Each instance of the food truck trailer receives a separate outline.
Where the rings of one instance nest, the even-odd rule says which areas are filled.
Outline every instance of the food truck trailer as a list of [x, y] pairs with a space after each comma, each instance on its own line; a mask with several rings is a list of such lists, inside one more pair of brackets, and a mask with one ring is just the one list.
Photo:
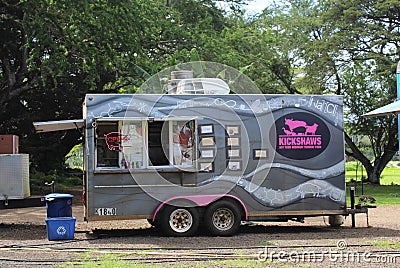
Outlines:
[[[168, 235], [179, 236], [194, 235], [200, 226], [213, 235], [226, 236], [236, 233], [242, 221], [303, 221], [304, 217], [329, 216], [331, 225], [341, 225], [340, 217], [356, 212], [346, 207], [345, 162], [343, 123], [343, 97], [335, 95], [277, 95], [255, 94], [226, 94], [230, 91], [206, 90], [207, 80], [188, 79], [180, 95], [179, 89], [171, 94], [87, 94], [83, 104], [83, 119], [34, 123], [38, 132], [74, 129], [81, 129], [84, 136], [84, 217], [86, 221], [145, 219]], [[214, 79], [210, 84], [220, 83]]]

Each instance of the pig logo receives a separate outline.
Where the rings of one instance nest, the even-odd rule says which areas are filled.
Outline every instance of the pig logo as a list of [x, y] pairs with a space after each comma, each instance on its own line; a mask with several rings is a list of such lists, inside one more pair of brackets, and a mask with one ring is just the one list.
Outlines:
[[276, 151], [282, 155], [291, 159], [302, 160], [313, 158], [323, 152], [327, 147], [331, 138], [328, 126], [324, 122], [322, 119], [310, 113], [303, 112], [289, 113], [277, 119], [275, 123]]
[[[316, 135], [316, 132], [319, 125], [315, 123], [311, 126], [309, 125], [304, 121], [299, 120], [287, 119], [285, 117], [285, 124], [289, 129], [288, 131], [285, 127], [281, 128], [286, 135], [295, 136], [314, 135]], [[295, 131], [299, 129], [301, 130], [299, 131]]]
[[123, 150], [123, 146], [121, 145], [122, 141], [129, 141], [129, 136], [125, 134], [123, 134], [119, 132], [109, 132], [111, 133], [104, 134], [106, 143], [109, 150], [116, 151], [114, 150], [121, 151]]

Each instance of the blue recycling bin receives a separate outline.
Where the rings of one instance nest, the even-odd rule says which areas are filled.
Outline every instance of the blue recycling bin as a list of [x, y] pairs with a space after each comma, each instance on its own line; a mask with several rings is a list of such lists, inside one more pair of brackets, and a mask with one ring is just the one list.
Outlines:
[[45, 196], [46, 205], [47, 211], [47, 218], [68, 217], [72, 217], [72, 201], [73, 195], [71, 194], [57, 193], [53, 193]]
[[72, 217], [59, 217], [55, 218], [46, 218], [46, 226], [48, 238], [48, 240], [52, 241], [53, 240], [70, 240], [74, 239], [75, 226], [76, 218]]

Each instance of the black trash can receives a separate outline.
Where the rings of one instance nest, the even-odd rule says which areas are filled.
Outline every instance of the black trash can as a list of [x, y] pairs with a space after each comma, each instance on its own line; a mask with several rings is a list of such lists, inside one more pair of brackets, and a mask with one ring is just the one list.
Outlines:
[[72, 217], [72, 200], [73, 196], [72, 194], [58, 193], [53, 193], [45, 196], [46, 205], [47, 211], [47, 218], [66, 217]]

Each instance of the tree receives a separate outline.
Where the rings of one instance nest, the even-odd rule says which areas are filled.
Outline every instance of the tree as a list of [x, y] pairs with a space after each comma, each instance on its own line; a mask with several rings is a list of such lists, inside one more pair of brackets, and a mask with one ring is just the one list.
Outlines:
[[[298, 69], [298, 74], [287, 80], [303, 93], [335, 93], [344, 95], [348, 112], [346, 116], [346, 142], [350, 150], [346, 153], [361, 161], [366, 168], [369, 182], [379, 183], [379, 177], [383, 169], [395, 153], [397, 146], [397, 125], [392, 118], [365, 119], [361, 117], [363, 113], [388, 103], [395, 98], [395, 88], [394, 77], [396, 64], [398, 60], [400, 40], [399, 34], [400, 14], [400, 1], [396, 0], [379, 1], [375, 0], [368, 1], [354, 0], [346, 1], [326, 0], [322, 1], [296, 0], [289, 0], [278, 6], [273, 7], [269, 12], [264, 12], [264, 16], [275, 18], [277, 22], [273, 27], [279, 28], [292, 47], [287, 55], [294, 55], [301, 66], [293, 66], [292, 70]], [[374, 156], [372, 160], [368, 159], [351, 139], [351, 135], [364, 135], [369, 138], [374, 150]]]
[[[1, 44], [0, 61], [2, 68], [0, 74], [0, 132], [21, 135], [21, 150], [30, 153], [33, 161], [42, 169], [60, 168], [63, 162], [63, 157], [79, 140], [80, 135], [73, 132], [48, 134], [44, 137], [33, 133], [32, 121], [67, 119], [81, 117], [81, 104], [84, 94], [88, 92], [116, 92], [122, 87], [135, 86], [141, 78], [137, 71], [135, 62], [147, 57], [141, 49], [141, 38], [137, 37], [143, 35], [142, 19], [139, 15], [149, 8], [147, 1], [125, 1], [121, 2], [105, 1], [97, 1], [93, 3], [86, 1], [7, 0], [0, 3], [0, 8], [3, 18], [0, 25], [2, 39]], [[162, 2], [156, 1], [151, 8], [158, 10]], [[157, 21], [155, 18], [147, 17], [148, 22]], [[155, 11], [152, 16], [160, 16]]]
[[[32, 121], [57, 120], [81, 117], [81, 103], [84, 95], [89, 92], [134, 92], [151, 73], [155, 73], [164, 67], [174, 64], [173, 60], [188, 52], [195, 46], [200, 50], [204, 48], [204, 41], [215, 37], [225, 26], [224, 11], [216, 8], [215, 1], [208, 0], [196, 1], [148, 1], [144, 0], [122, 1], [102, 0], [98, 1], [64, 0], [5, 0], [0, 3], [0, 10], [2, 18], [0, 22], [1, 43], [0, 60], [0, 133], [16, 134], [20, 136], [22, 152], [30, 153], [35, 167], [42, 170], [50, 170], [62, 167], [64, 155], [79, 141], [80, 133], [73, 132], [38, 135], [33, 132]], [[240, 4], [242, 0], [226, 0], [233, 8]]]
[[[353, 0], [344, 2], [330, 1], [330, 8], [325, 14], [324, 19], [332, 24], [331, 29], [336, 29], [330, 40], [335, 40], [338, 48], [346, 57], [346, 61], [350, 67], [342, 71], [343, 75], [340, 81], [351, 112], [347, 126], [346, 142], [352, 151], [346, 152], [360, 161], [366, 169], [369, 181], [373, 183], [379, 183], [381, 173], [388, 162], [392, 159], [398, 147], [397, 136], [397, 123], [394, 117], [367, 119], [361, 117], [363, 113], [388, 103], [394, 100], [396, 91], [395, 80], [395, 72], [396, 64], [399, 58], [400, 39], [399, 35], [400, 17], [400, 1], [395, 0], [381, 1], [363, 1]], [[374, 154], [374, 158], [370, 160], [359, 150], [349, 137], [351, 135], [364, 135], [369, 138]]]
[[[394, 85], [389, 85], [385, 82], [389, 79], [386, 77], [377, 77], [377, 74], [370, 68], [372, 66], [356, 64], [353, 69], [353, 73], [344, 74], [342, 78], [344, 88], [346, 88], [345, 97], [345, 103], [349, 110], [347, 117], [347, 133], [345, 137], [349, 148], [346, 152], [347, 155], [354, 157], [360, 161], [366, 169], [369, 181], [375, 183], [379, 183], [379, 177], [385, 167], [395, 154], [398, 148], [397, 131], [397, 121], [395, 116], [388, 116], [378, 117], [374, 119], [368, 119], [361, 116], [371, 110], [371, 107], [379, 107], [385, 105], [387, 100], [392, 96], [395, 91]], [[373, 153], [372, 157], [373, 163], [369, 158], [359, 147], [359, 144], [350, 137], [354, 135], [367, 136]]]

